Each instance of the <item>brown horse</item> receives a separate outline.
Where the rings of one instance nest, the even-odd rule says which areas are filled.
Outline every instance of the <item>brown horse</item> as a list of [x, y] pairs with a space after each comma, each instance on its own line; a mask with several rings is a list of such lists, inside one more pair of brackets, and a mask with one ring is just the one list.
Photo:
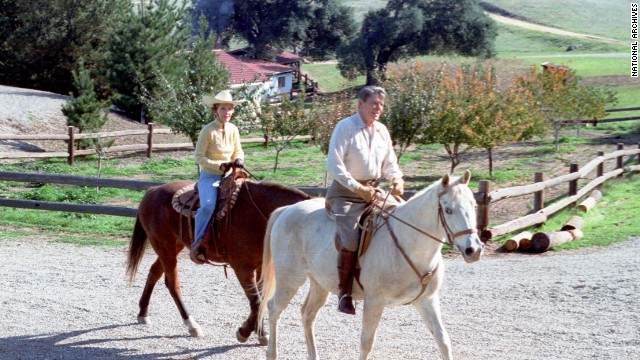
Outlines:
[[[262, 332], [258, 332], [257, 313], [261, 302], [257, 289], [256, 278], [260, 276], [263, 250], [263, 243], [268, 217], [276, 208], [309, 199], [308, 195], [298, 190], [271, 183], [245, 181], [241, 188], [235, 205], [228, 215], [220, 221], [205, 242], [207, 260], [217, 263], [228, 264], [234, 271], [250, 303], [250, 314], [235, 334], [240, 342], [245, 342], [252, 332], [256, 332], [260, 343], [266, 346], [267, 338]], [[191, 336], [201, 337], [203, 334], [198, 324], [190, 316], [182, 300], [178, 277], [177, 256], [186, 247], [191, 246], [189, 223], [186, 218], [176, 212], [172, 206], [172, 197], [179, 189], [191, 183], [186, 181], [180, 181], [169, 183], [149, 189], [139, 204], [136, 222], [130, 244], [127, 271], [131, 282], [134, 278], [148, 240], [159, 257], [150, 268], [145, 287], [139, 302], [138, 323], [148, 323], [148, 307], [154, 287], [164, 273], [165, 283]]]

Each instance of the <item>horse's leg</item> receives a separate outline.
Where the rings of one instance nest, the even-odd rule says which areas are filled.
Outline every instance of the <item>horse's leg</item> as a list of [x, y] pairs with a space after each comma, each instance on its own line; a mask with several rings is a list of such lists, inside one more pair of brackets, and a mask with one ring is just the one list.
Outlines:
[[150, 301], [151, 296], [155, 286], [158, 281], [162, 276], [164, 272], [162, 264], [159, 257], [152, 265], [149, 271], [144, 289], [141, 297], [139, 301], [139, 306], [140, 310], [137, 318], [139, 324], [149, 324], [150, 322], [148, 318], [148, 309]]
[[384, 310], [385, 304], [377, 299], [368, 297], [370, 298], [365, 297], [363, 308], [363, 314], [361, 335], [360, 356], [360, 360], [367, 360], [374, 344], [378, 325]]
[[315, 342], [314, 329], [314, 325], [318, 312], [325, 303], [328, 297], [328, 292], [319, 285], [314, 279], [310, 278], [310, 289], [301, 310], [303, 328], [304, 328], [308, 354], [308, 360], [317, 360], [317, 352]]
[[413, 304], [426, 324], [438, 346], [444, 360], [448, 360], [452, 359], [451, 344], [450, 339], [443, 324], [441, 316], [441, 311], [439, 299], [437, 294], [425, 299], [420, 299]]
[[203, 337], [202, 331], [198, 323], [190, 317], [188, 312], [181, 298], [181, 292], [178, 277], [177, 260], [177, 256], [173, 257], [164, 258], [163, 264], [165, 272], [165, 283], [174, 301], [177, 306], [183, 320], [183, 323], [188, 327], [189, 333], [192, 337]]
[[267, 349], [267, 360], [277, 360], [277, 331], [278, 321], [281, 314], [286, 308], [297, 292], [300, 286], [304, 284], [306, 277], [302, 276], [295, 276], [291, 274], [279, 274], [276, 269], [276, 284], [274, 296], [268, 303], [270, 337]]
[[[250, 307], [250, 313], [248, 317], [238, 329], [236, 333], [237, 340], [242, 343], [246, 342], [252, 332], [257, 331], [257, 322], [258, 312], [261, 302], [258, 290], [255, 271], [254, 269], [242, 269], [234, 268], [234, 271], [249, 301]], [[263, 333], [258, 333], [258, 340], [261, 345], [267, 345], [268, 339]]]

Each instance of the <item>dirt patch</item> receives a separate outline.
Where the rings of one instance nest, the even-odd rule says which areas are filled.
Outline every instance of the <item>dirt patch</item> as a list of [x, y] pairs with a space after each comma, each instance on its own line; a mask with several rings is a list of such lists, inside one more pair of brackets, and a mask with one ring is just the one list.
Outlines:
[[[202, 339], [190, 338], [173, 301], [161, 280], [156, 287], [150, 303], [150, 325], [137, 325], [138, 302], [149, 267], [156, 258], [148, 248], [135, 282], [128, 288], [125, 273], [126, 248], [101, 248], [48, 242], [46, 236], [38, 239], [17, 237], [0, 241], [0, 256], [3, 260], [3, 281], [6, 291], [0, 292], [0, 303], [7, 310], [0, 313], [0, 359], [198, 359], [233, 360], [264, 359], [265, 351], [252, 336], [245, 345], [237, 342], [234, 333], [248, 314], [248, 303], [232, 271], [227, 280], [221, 268], [193, 265], [184, 252], [179, 258], [179, 273], [184, 301], [206, 336]], [[638, 330], [640, 299], [637, 275], [640, 270], [640, 238], [604, 248], [594, 248], [588, 253], [568, 251], [543, 255], [490, 257], [468, 265], [459, 257], [445, 259], [445, 278], [441, 293], [442, 319], [451, 338], [453, 355], [460, 359], [633, 359], [640, 351]], [[400, 306], [384, 311], [370, 360], [440, 358], [435, 342], [412, 306]], [[315, 326], [319, 356], [328, 360], [354, 359], [358, 357], [363, 304], [357, 301], [357, 316], [349, 316], [336, 312], [337, 296], [330, 295], [327, 303], [321, 310]], [[299, 313], [309, 287], [305, 283], [281, 316], [279, 331], [280, 359], [304, 359], [307, 352]]]

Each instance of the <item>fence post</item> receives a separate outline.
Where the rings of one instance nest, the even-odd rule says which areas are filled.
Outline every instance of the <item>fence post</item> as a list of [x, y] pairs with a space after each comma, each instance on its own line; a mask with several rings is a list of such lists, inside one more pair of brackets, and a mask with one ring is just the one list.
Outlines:
[[[623, 167], [623, 156], [618, 156], [616, 159], [616, 169], [622, 169]], [[617, 150], [623, 150], [624, 146], [624, 144], [622, 143], [618, 143], [617, 146]], [[622, 173], [618, 175], [618, 177], [622, 177], [623, 175]]]
[[[574, 180], [569, 181], [569, 196], [572, 196], [577, 194], [577, 189], [578, 179]], [[578, 164], [573, 163], [571, 164], [570, 165], [570, 173], [574, 173], [578, 171], [579, 169]]]
[[[534, 193], [534, 212], [536, 212], [544, 208], [544, 190], [541, 190]], [[544, 173], [542, 172], [536, 172], [534, 175], [534, 182], [536, 183], [543, 182], [544, 180]]]
[[68, 145], [68, 164], [73, 166], [74, 162], [74, 151], [75, 147], [74, 140], [74, 127], [72, 126], [68, 126], [68, 134], [69, 138]]
[[487, 180], [480, 180], [478, 186], [478, 197], [476, 197], [476, 201], [478, 205], [477, 212], [477, 227], [479, 230], [481, 241], [486, 242], [490, 239], [490, 232], [485, 231], [489, 225], [489, 202], [488, 195], [490, 191], [491, 186], [491, 182]]
[[147, 143], [147, 147], [148, 145], [146, 156], [147, 154], [147, 158], [151, 158], [152, 151], [153, 133], [153, 123], [149, 121], [148, 126]]
[[[604, 175], [604, 162], [601, 162], [597, 167], [597, 177], [600, 177]], [[601, 157], [605, 155], [604, 151], [598, 151], [597, 154], [598, 157]], [[599, 189], [603, 188], [602, 187], [602, 184], [600, 184], [596, 187]]]

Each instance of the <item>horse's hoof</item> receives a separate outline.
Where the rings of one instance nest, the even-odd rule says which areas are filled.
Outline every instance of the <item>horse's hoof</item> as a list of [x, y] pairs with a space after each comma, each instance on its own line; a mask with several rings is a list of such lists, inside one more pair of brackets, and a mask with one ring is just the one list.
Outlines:
[[204, 337], [203, 333], [199, 325], [195, 320], [190, 317], [187, 317], [189, 318], [183, 320], [184, 324], [188, 327], [188, 329], [190, 336], [200, 338]]
[[188, 330], [191, 337], [202, 338], [204, 337], [204, 335], [202, 331], [199, 327], [195, 327]]
[[138, 324], [150, 324], [151, 322], [148, 317], [146, 317], [138, 316], [137, 318]]
[[248, 340], [249, 336], [245, 337], [241, 334], [240, 329], [238, 329], [236, 333], [236, 337], [237, 339], [240, 343], [244, 343]]
[[267, 346], [268, 344], [268, 336], [266, 335], [262, 336], [258, 336], [258, 341], [260, 346]]

